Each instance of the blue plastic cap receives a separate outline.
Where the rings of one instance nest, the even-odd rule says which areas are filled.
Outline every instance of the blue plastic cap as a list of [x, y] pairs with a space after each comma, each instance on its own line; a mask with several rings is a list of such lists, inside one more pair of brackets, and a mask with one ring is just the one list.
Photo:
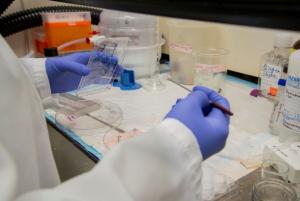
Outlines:
[[141, 86], [141, 85], [137, 83], [135, 83], [135, 80], [134, 71], [132, 70], [123, 69], [122, 67], [121, 72], [122, 70], [121, 75], [120, 81], [117, 81], [113, 82], [113, 86], [118, 87], [122, 90], [136, 90], [142, 87]]
[[124, 69], [122, 74], [121, 75], [121, 84], [125, 86], [133, 86], [135, 84], [134, 71], [132, 70], [128, 70]]
[[286, 84], [286, 80], [284, 79], [280, 79], [279, 78], [278, 85], [283, 86], [287, 85]]

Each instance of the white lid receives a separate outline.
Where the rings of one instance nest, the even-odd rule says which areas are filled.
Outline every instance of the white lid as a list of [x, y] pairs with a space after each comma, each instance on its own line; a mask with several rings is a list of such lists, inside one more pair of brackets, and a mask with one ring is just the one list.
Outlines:
[[109, 10], [105, 10], [101, 13], [100, 18], [100, 24], [107, 27], [112, 28], [130, 28], [128, 27], [135, 28], [150, 28], [154, 27], [155, 28], [157, 24], [157, 17], [148, 15], [125, 12]]
[[47, 23], [56, 22], [76, 22], [87, 21], [91, 21], [91, 16], [90, 12], [57, 12], [53, 13], [47, 12], [43, 12], [45, 13], [42, 13], [43, 22], [49, 22]]
[[274, 41], [274, 47], [283, 48], [287, 48], [292, 47], [293, 39], [292, 35], [285, 33], [280, 33], [276, 35]]

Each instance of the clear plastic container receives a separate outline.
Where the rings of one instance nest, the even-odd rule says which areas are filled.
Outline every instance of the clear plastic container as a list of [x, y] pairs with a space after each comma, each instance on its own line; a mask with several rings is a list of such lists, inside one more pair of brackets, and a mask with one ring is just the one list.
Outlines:
[[229, 51], [224, 49], [206, 49], [202, 50], [199, 50], [195, 53], [193, 54], [195, 61], [195, 65], [194, 84], [197, 85], [203, 85], [213, 89], [219, 92], [223, 91], [222, 90], [222, 87], [224, 83], [227, 71], [227, 57], [229, 53]]
[[157, 39], [157, 32], [156, 28], [137, 29], [135, 28], [108, 28], [104, 26], [101, 26], [100, 29], [102, 34], [106, 36], [107, 37], [128, 37], [129, 39], [129, 41], [128, 45], [131, 46], [146, 46], [151, 45], [156, 43]]
[[[157, 68], [158, 62], [161, 56], [161, 48], [165, 41], [161, 39], [161, 42], [157, 44], [153, 45], [137, 47], [133, 47], [133, 46], [125, 48], [124, 54], [124, 58], [122, 62], [122, 65], [127, 69], [134, 70], [136, 78], [145, 78], [150, 76], [159, 70]], [[115, 53], [118, 58], [122, 55], [122, 48], [116, 48], [116, 52]]]
[[287, 183], [283, 181], [275, 179], [263, 179], [255, 184], [253, 187], [252, 192], [252, 201], [297, 201], [297, 195], [294, 189]]
[[154, 16], [150, 16], [148, 15], [125, 12], [105, 10], [100, 14], [100, 21], [99, 26], [102, 34], [108, 37], [129, 37], [129, 46], [145, 46], [154, 45], [158, 43], [160, 38], [159, 35], [158, 22], [158, 18]]
[[[82, 38], [89, 37], [92, 31], [91, 21], [91, 17], [90, 12], [63, 12], [59, 13], [42, 13], [43, 20], [43, 24], [45, 31], [48, 47], [57, 47], [67, 42]], [[82, 50], [89, 50], [92, 48], [91, 44], [83, 43], [79, 44], [79, 43], [65, 48], [60, 52], [66, 52]]]
[[147, 28], [151, 28], [156, 27], [157, 23], [157, 18], [153, 16], [149, 15], [140, 14], [134, 13], [117, 11], [109, 10], [105, 10], [101, 13], [100, 18], [100, 24], [107, 27], [119, 29], [124, 28], [134, 28], [138, 29], [138, 28], [142, 29]]

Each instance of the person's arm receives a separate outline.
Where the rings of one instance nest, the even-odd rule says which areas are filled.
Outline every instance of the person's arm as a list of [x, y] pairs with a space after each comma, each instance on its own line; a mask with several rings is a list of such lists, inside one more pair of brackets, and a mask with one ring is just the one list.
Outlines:
[[17, 201], [31, 200], [29, 201], [42, 200], [75, 200], [94, 201], [98, 200], [113, 201], [130, 201], [137, 200], [150, 201], [158, 200], [165, 201], [188, 200], [200, 201], [201, 185], [201, 154], [196, 140], [189, 129], [176, 120], [170, 119], [166, 119], [160, 125], [141, 136], [132, 139], [125, 142], [111, 150], [97, 166], [91, 171], [68, 181], [51, 190], [47, 190], [29, 194]]
[[[166, 119], [156, 127], [143, 135], [124, 142], [112, 149], [104, 158], [100, 163], [95, 166], [93, 170], [80, 176], [74, 178], [60, 185], [53, 189], [33, 192], [18, 199], [18, 201], [53, 201], [72, 200], [97, 201], [101, 200], [110, 201], [182, 201], [201, 201], [201, 164], [203, 152], [207, 158], [224, 147], [228, 132], [229, 118], [217, 109], [210, 107], [210, 101], [214, 101], [229, 107], [228, 102], [221, 96], [211, 90], [204, 88], [195, 88], [195, 91], [188, 96], [184, 100], [179, 100], [166, 117]], [[204, 149], [200, 146], [205, 144]]]

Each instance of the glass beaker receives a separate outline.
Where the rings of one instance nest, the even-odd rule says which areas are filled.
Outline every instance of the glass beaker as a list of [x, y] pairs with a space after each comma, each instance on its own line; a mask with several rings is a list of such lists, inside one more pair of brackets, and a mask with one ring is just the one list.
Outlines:
[[229, 53], [229, 51], [224, 49], [202, 49], [204, 50], [199, 50], [193, 54], [195, 62], [195, 69], [194, 84], [197, 85], [201, 85], [206, 86], [215, 90], [220, 93], [222, 90], [223, 83], [224, 83], [227, 72], [227, 57]]
[[297, 196], [295, 191], [290, 185], [290, 184], [280, 180], [274, 179], [263, 179], [255, 184], [253, 187], [252, 192], [252, 201], [297, 201]]
[[286, 164], [279, 161], [272, 160], [268, 160], [264, 162], [263, 162], [261, 166], [261, 175], [262, 179], [277, 179], [287, 181], [288, 179], [288, 174], [289, 168]]

